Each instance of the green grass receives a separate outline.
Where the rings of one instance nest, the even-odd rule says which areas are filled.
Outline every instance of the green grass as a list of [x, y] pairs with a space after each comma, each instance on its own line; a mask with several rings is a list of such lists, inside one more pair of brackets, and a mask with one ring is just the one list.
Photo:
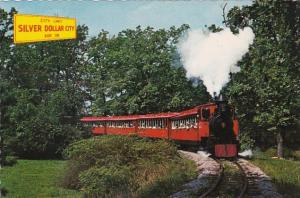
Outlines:
[[270, 176], [277, 187], [279, 192], [285, 197], [292, 198], [299, 198], [300, 196], [300, 161], [296, 161], [280, 159], [272, 159], [268, 157], [261, 157], [259, 158], [253, 159], [252, 162], [259, 167], [269, 176]]
[[18, 162], [15, 166], [9, 167], [4, 167], [0, 172], [1, 184], [9, 191], [6, 197], [17, 198], [36, 198], [59, 197], [68, 197], [72, 198], [81, 197], [80, 193], [72, 190], [68, 190], [58, 187], [58, 183], [61, 175], [64, 170], [65, 161], [59, 160], [18, 160]]

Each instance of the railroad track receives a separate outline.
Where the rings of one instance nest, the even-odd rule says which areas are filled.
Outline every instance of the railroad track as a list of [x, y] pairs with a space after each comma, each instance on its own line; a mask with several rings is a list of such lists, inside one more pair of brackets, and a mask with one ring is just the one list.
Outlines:
[[[215, 159], [215, 160], [220, 166], [219, 170], [219, 174], [214, 178], [211, 179], [215, 181], [212, 181], [210, 186], [205, 192], [200, 195], [200, 198], [213, 197], [229, 197], [227, 196], [234, 197], [243, 198], [245, 195], [247, 190], [248, 184], [248, 182], [246, 174], [244, 170], [240, 164], [236, 160], [232, 161], [226, 160], [221, 160]], [[232, 169], [239, 169], [238, 173], [233, 173], [236, 172]]]
[[278, 193], [272, 184], [270, 179], [257, 167], [253, 165], [246, 160], [241, 159], [231, 160], [222, 160], [205, 157], [193, 152], [185, 151], [180, 151], [180, 153], [189, 159], [195, 161], [199, 173], [198, 177], [182, 186], [181, 190], [176, 192], [169, 196], [169, 198], [205, 198], [203, 197], [212, 198], [212, 197], [225, 198], [231, 197], [258, 198], [268, 197], [281, 198], [283, 197]]

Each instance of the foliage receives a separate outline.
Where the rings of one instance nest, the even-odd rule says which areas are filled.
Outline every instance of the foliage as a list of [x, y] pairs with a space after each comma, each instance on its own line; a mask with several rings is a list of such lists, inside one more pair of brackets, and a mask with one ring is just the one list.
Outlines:
[[67, 111], [68, 106], [63, 104], [68, 104], [71, 102], [63, 92], [59, 91], [54, 92], [48, 97], [48, 101], [42, 101], [35, 105], [32, 101], [41, 96], [34, 91], [23, 90], [19, 90], [15, 92], [18, 94], [16, 104], [8, 108], [7, 114], [9, 117], [11, 124], [16, 127], [11, 129], [10, 135], [14, 136], [5, 140], [8, 147], [14, 147], [14, 150], [18, 155], [32, 157], [40, 157], [44, 155], [47, 157], [52, 157], [60, 153], [68, 143], [83, 136], [82, 131], [76, 127], [76, 122], [65, 122], [63, 113]]
[[255, 145], [255, 141], [251, 136], [249, 133], [245, 132], [244, 133], [240, 133], [239, 135], [239, 139], [240, 147], [241, 151], [244, 151], [249, 149], [253, 149]]
[[166, 111], [176, 111], [202, 103], [207, 101], [208, 97], [206, 90], [201, 82], [193, 81], [186, 78], [185, 70], [182, 67], [175, 46], [180, 36], [188, 29], [188, 25], [183, 25], [179, 28], [172, 27], [168, 30], [162, 29], [155, 30], [150, 27], [143, 29], [139, 26], [134, 30], [127, 29], [119, 33], [117, 36], [109, 37], [108, 32], [103, 31], [96, 37], [91, 39], [88, 53], [90, 65], [87, 68], [86, 83], [90, 90], [90, 95], [93, 102], [91, 107], [94, 114], [99, 115], [112, 115], [148, 113], [152, 113]]
[[5, 197], [7, 195], [8, 191], [5, 187], [0, 187], [0, 192], [2, 197], [3, 195]]
[[77, 198], [82, 197], [81, 193], [77, 191], [64, 189], [57, 186], [61, 174], [65, 171], [64, 169], [66, 162], [61, 160], [18, 160], [18, 162], [15, 166], [11, 167], [3, 167], [0, 173], [1, 183], [1, 189], [6, 189], [7, 194], [5, 197], [9, 198], [38, 197], [56, 197]]
[[[186, 78], [186, 72], [182, 66], [176, 47], [178, 40], [188, 29], [188, 25], [166, 29], [143, 28], [127, 29], [114, 36], [103, 30], [97, 37], [87, 40], [87, 26], [77, 26], [77, 40], [56, 41], [18, 45], [13, 45], [13, 14], [17, 12], [14, 8], [7, 12], [0, 8], [0, 110], [1, 136], [5, 140], [1, 143], [11, 155], [34, 158], [60, 156], [61, 151], [71, 142], [87, 135], [78, 123], [79, 118], [82, 114], [105, 115], [120, 115], [152, 113], [166, 111], [179, 111], [208, 101], [209, 97], [201, 81]], [[232, 8], [224, 19], [233, 32], [237, 33], [239, 28], [250, 26], [255, 34], [255, 40], [249, 51], [238, 64], [241, 68], [241, 72], [232, 75], [232, 80], [225, 89], [224, 92], [236, 106], [242, 133], [241, 138], [247, 148], [253, 145], [251, 138], [255, 139], [258, 145], [274, 145], [274, 134], [279, 134], [278, 148], [282, 148], [282, 139], [285, 138], [294, 145], [300, 144], [296, 137], [299, 137], [300, 87], [299, 67], [300, 63], [299, 53], [300, 49], [299, 33], [300, 29], [299, 2], [295, 1], [288, 2], [277, 0], [275, 1], [254, 1], [252, 5]], [[223, 29], [212, 24], [207, 29], [216, 33]], [[250, 140], [247, 134], [251, 134]]]
[[89, 197], [100, 197], [104, 196], [111, 197], [128, 196], [128, 191], [127, 193], [128, 185], [128, 179], [130, 176], [130, 169], [126, 166], [113, 166], [111, 167], [98, 167], [100, 168], [93, 167], [85, 171], [80, 174], [79, 179], [83, 185], [84, 190]]
[[[168, 30], [163, 29], [155, 30], [149, 27], [144, 29], [138, 27], [133, 30], [125, 30], [110, 38], [108, 32], [102, 31], [97, 37], [87, 40], [87, 26], [77, 26], [77, 40], [55, 41], [17, 45], [13, 45], [13, 14], [18, 12], [13, 8], [8, 12], [0, 8], [0, 72], [1, 134], [4, 140], [3, 144], [10, 153], [29, 158], [55, 157], [60, 156], [61, 151], [71, 142], [79, 138], [87, 136], [77, 122], [83, 113], [92, 113], [96, 115], [101, 115], [145, 113], [180, 110], [207, 101], [208, 96], [201, 81], [186, 79], [185, 71], [181, 66], [179, 58], [175, 45], [182, 33], [189, 28], [186, 24], [178, 28], [172, 27]], [[89, 102], [91, 109], [87, 109]]]
[[166, 197], [172, 192], [176, 191], [185, 181], [189, 181], [192, 178], [196, 176], [195, 167], [194, 162], [189, 160], [181, 159], [183, 163], [183, 167], [177, 164], [170, 164], [169, 167], [170, 165], [168, 172], [164, 176], [159, 178], [155, 180], [151, 183], [145, 185], [138, 193], [138, 197], [148, 198], [155, 197]]
[[67, 144], [81, 137], [85, 136], [77, 122], [84, 107], [85, 96], [80, 83], [85, 59], [87, 26], [77, 26], [77, 40], [58, 41], [18, 45], [14, 45], [12, 41], [13, 19], [13, 14], [17, 12], [14, 8], [8, 13], [4, 10], [0, 8], [0, 44], [0, 72], [1, 80], [0, 85], [1, 93], [0, 98], [1, 136], [4, 140], [2, 145], [11, 152], [19, 156], [31, 158], [52, 157], [59, 156], [61, 151], [65, 148]]
[[[299, 119], [300, 105], [299, 101], [300, 87], [300, 80], [299, 75], [300, 67], [300, 56], [298, 52], [300, 49], [299, 35], [300, 29], [300, 14], [299, 16], [300, 3], [296, 1], [285, 1], [277, 0], [275, 1], [255, 1], [251, 6], [245, 6], [241, 8], [235, 7], [230, 10], [227, 16], [227, 23], [234, 32], [238, 32], [238, 28], [250, 26], [254, 32], [255, 36], [255, 40], [248, 53], [238, 64], [241, 68], [241, 72], [233, 75], [233, 79], [227, 89], [227, 93], [236, 105], [241, 118], [241, 126], [245, 126], [244, 130], [250, 132], [257, 131], [258, 139], [262, 138], [260, 134], [265, 135], [265, 131], [269, 131], [278, 135], [278, 149], [282, 147], [282, 140], [286, 132], [291, 128], [295, 128]], [[282, 155], [279, 149], [279, 155]]]
[[[188, 161], [181, 159], [177, 153], [176, 147], [172, 144], [162, 140], [149, 140], [136, 137], [120, 136], [102, 136], [76, 142], [70, 145], [65, 151], [65, 155], [69, 159], [68, 166], [68, 171], [65, 175], [63, 185], [71, 188], [82, 189], [87, 197], [114, 197], [118, 196], [149, 197], [151, 194], [159, 196], [165, 195], [173, 190], [185, 181], [195, 176], [196, 171], [194, 166]], [[161, 188], [160, 184], [167, 188]]]
[[[295, 151], [287, 148], [285, 146], [284, 151], [284, 157], [288, 159], [300, 160], [300, 157], [299, 153], [300, 155], [299, 151]], [[277, 152], [276, 154], [276, 148], [271, 148], [273, 147], [266, 149], [264, 152], [264, 154], [268, 157], [272, 157], [276, 156]]]
[[17, 162], [17, 158], [14, 156], [5, 156], [5, 159], [3, 164], [5, 165], [3, 166], [12, 166], [16, 164]]

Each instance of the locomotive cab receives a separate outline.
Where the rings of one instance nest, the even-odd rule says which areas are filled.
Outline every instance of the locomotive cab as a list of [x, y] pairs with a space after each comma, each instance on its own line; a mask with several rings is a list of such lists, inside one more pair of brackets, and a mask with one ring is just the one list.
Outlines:
[[210, 141], [208, 141], [212, 144], [210, 147], [210, 151], [217, 157], [236, 157], [237, 155], [237, 144], [238, 146], [237, 138], [234, 125], [235, 125], [234, 118], [234, 110], [232, 106], [228, 104], [228, 102], [224, 100], [215, 100], [216, 108], [213, 114], [209, 119]]

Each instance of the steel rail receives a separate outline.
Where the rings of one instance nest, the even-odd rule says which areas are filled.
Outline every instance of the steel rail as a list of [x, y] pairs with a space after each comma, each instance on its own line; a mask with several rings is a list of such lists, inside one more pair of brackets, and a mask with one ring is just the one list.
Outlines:
[[238, 166], [238, 167], [242, 173], [243, 177], [243, 186], [241, 192], [238, 197], [239, 198], [243, 198], [246, 193], [248, 186], [248, 182], [247, 177], [245, 171], [241, 165], [236, 161], [233, 162]]
[[[222, 179], [224, 175], [224, 167], [220, 160], [215, 159], [215, 160], [220, 166], [220, 171], [218, 177], [212, 186], [203, 194], [198, 198], [203, 198], [208, 197], [211, 193], [215, 191], [215, 190], [219, 185], [220, 184]], [[238, 198], [243, 198], [245, 196], [248, 186], [248, 182], [246, 174], [244, 170], [240, 164], [236, 161], [230, 162], [234, 163], [237, 166], [242, 174], [243, 178], [243, 182], [242, 189], [239, 195], [238, 194]]]
[[214, 191], [219, 185], [223, 177], [224, 173], [224, 168], [223, 164], [219, 161], [220, 160], [214, 159], [219, 165], [219, 173], [218, 177], [212, 186], [203, 194], [198, 198], [204, 198], [206, 197]]

